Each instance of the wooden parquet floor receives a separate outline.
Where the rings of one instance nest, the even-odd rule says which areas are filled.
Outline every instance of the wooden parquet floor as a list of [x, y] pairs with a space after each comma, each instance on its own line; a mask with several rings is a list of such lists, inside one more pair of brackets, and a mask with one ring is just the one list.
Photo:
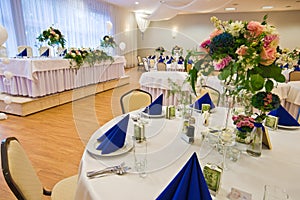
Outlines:
[[[119, 100], [121, 95], [133, 88], [139, 88], [139, 78], [142, 72], [137, 70], [137, 68], [126, 69], [126, 74], [130, 76], [130, 84], [107, 91], [72, 102], [43, 111], [24, 117], [9, 115], [7, 120], [0, 121], [0, 140], [10, 136], [14, 136], [18, 138], [32, 163], [42, 183], [47, 189], [51, 189], [58, 181], [62, 179], [77, 173], [81, 157], [84, 151], [85, 145], [89, 138], [99, 127], [113, 118], [121, 114], [121, 110]], [[0, 200], [11, 200], [16, 199], [7, 185], [1, 171], [0, 180]], [[51, 199], [47, 197], [44, 199]]]

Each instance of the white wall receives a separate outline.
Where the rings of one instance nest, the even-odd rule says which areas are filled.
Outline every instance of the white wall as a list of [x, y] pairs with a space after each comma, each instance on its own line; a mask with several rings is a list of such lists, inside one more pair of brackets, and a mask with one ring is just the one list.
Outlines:
[[[290, 12], [248, 13], [213, 14], [201, 14], [179, 15], [170, 20], [166, 21], [151, 22], [149, 27], [144, 34], [144, 39], [138, 38], [138, 46], [139, 50], [138, 53], [143, 56], [153, 53], [155, 48], [162, 46], [166, 49], [171, 50], [176, 45], [182, 46], [186, 50], [197, 48], [202, 41], [208, 38], [209, 34], [214, 30], [214, 27], [210, 21], [210, 17], [215, 16], [222, 20], [238, 20], [249, 21], [253, 20], [261, 22], [265, 14], [268, 14], [268, 23], [276, 27], [280, 35], [280, 48], [285, 48], [286, 47], [292, 49], [296, 47], [300, 47], [300, 11], [288, 11]], [[178, 32], [176, 37], [172, 39], [172, 31], [173, 27], [177, 27]]]

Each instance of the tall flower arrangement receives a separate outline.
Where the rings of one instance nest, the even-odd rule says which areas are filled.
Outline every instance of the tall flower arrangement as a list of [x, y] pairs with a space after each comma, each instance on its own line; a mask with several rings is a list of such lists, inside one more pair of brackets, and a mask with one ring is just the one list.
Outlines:
[[66, 41], [64, 37], [59, 29], [56, 29], [51, 26], [52, 27], [50, 27], [42, 32], [37, 38], [38, 41], [41, 42], [47, 42], [49, 46], [57, 45], [61, 45], [63, 49], [65, 46]]
[[201, 43], [201, 48], [205, 51], [201, 52], [189, 51], [185, 60], [189, 60], [191, 56], [201, 56], [195, 63], [193, 69], [189, 71], [189, 80], [195, 93], [195, 83], [199, 74], [208, 75], [214, 70], [219, 72], [218, 77], [224, 84], [226, 89], [227, 85], [235, 90], [229, 90], [230, 95], [236, 96], [241, 93], [248, 93], [253, 94], [251, 101], [253, 104], [257, 92], [264, 91], [269, 94], [274, 87], [274, 82], [284, 82], [285, 78], [281, 73], [281, 69], [275, 62], [278, 56], [278, 49], [279, 37], [276, 28], [266, 23], [267, 16], [264, 16], [263, 22], [251, 21], [222, 21], [215, 17], [211, 17], [211, 21], [214, 25], [216, 29], [211, 33], [208, 39]]
[[108, 35], [105, 35], [101, 41], [101, 47], [108, 48], [106, 47], [110, 47], [115, 48], [116, 46], [116, 42], [115, 42], [113, 37]]

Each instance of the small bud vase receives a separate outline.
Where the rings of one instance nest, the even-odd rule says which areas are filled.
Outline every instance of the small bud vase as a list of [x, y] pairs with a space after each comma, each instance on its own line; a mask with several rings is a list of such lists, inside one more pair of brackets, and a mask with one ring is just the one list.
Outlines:
[[255, 126], [252, 131], [251, 134], [251, 141], [246, 151], [249, 155], [256, 157], [257, 157], [261, 156], [262, 150], [262, 142], [263, 132], [265, 131], [264, 127], [262, 123], [259, 123], [255, 122], [254, 125]]

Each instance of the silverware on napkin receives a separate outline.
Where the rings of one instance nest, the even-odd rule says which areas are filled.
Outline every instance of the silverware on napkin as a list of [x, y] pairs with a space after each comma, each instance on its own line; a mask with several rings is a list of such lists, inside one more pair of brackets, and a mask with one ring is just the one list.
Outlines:
[[92, 178], [96, 177], [100, 177], [105, 176], [109, 174], [113, 174], [122, 175], [127, 173], [131, 168], [126, 166], [125, 167], [125, 162], [123, 162], [119, 165], [113, 166], [105, 168], [106, 169], [99, 170], [95, 170], [87, 172], [87, 177]]

